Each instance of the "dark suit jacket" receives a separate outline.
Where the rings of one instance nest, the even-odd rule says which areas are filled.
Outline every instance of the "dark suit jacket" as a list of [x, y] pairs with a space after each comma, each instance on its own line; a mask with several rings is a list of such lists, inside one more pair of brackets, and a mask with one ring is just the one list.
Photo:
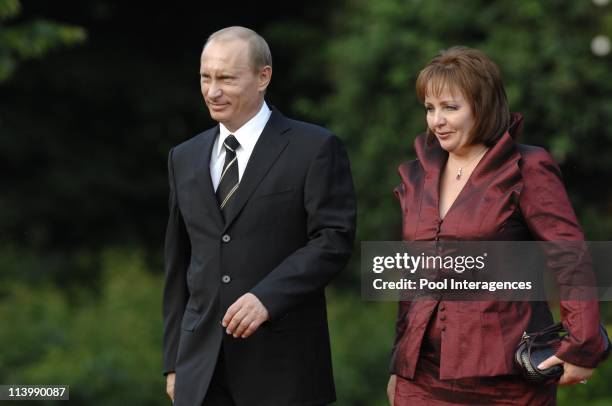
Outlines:
[[[165, 243], [164, 334], [164, 373], [176, 371], [175, 405], [198, 405], [204, 399], [221, 347], [228, 367], [230, 388], [238, 405], [305, 405], [327, 403], [335, 399], [331, 362], [324, 287], [346, 264], [353, 246], [356, 209], [354, 190], [347, 154], [341, 141], [327, 130], [317, 126], [288, 119], [274, 110], [255, 147], [224, 222], [218, 207], [210, 176], [209, 163], [214, 140], [219, 132], [218, 125], [173, 148], [169, 153], [170, 212]], [[247, 292], [255, 294], [269, 311], [270, 318], [248, 339], [237, 339], [225, 334], [220, 322], [227, 309], [234, 301]]]
[[[399, 170], [402, 182], [395, 192], [400, 202], [403, 215], [403, 239], [407, 241], [459, 240], [510, 241], [542, 240], [547, 241], [583, 241], [584, 237], [564, 188], [559, 169], [547, 152], [541, 148], [516, 144], [513, 138], [520, 132], [522, 119], [519, 115], [513, 115], [513, 125], [483, 157], [443, 220], [439, 216], [439, 188], [440, 174], [448, 154], [437, 144], [427, 148], [424, 136], [418, 137], [415, 143], [418, 160], [401, 164]], [[438, 317], [443, 329], [440, 359], [440, 379], [447, 379], [501, 375], [517, 373], [513, 363], [513, 355], [524, 331], [537, 331], [554, 322], [545, 302], [473, 301], [469, 302], [445, 301], [425, 301], [401, 302], [398, 313], [397, 330], [390, 371], [406, 378], [413, 378], [422, 341], [431, 317]], [[599, 310], [597, 301], [579, 301], [561, 300], [561, 311], [564, 324], [571, 335], [563, 343], [556, 354], [562, 359], [580, 366], [593, 367], [597, 365], [604, 347], [599, 331]], [[554, 258], [548, 260], [548, 265], [554, 272], [558, 282], [572, 277], [564, 274], [565, 270], [562, 263], [555, 263]]]

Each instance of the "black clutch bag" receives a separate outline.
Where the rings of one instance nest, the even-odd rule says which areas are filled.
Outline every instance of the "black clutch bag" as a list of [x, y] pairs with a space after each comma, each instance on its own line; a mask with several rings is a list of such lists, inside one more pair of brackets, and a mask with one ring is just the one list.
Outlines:
[[[525, 332], [519, 344], [515, 353], [515, 362], [524, 378], [532, 382], [542, 382], [557, 379], [563, 374], [563, 369], [562, 365], [558, 365], [545, 369], [538, 369], [537, 367], [540, 363], [556, 353], [564, 336], [568, 334], [561, 322], [548, 327], [541, 331], [529, 333]], [[606, 343], [606, 347], [602, 359], [603, 360], [607, 358], [610, 352], [610, 340], [604, 326], [600, 324], [600, 331]]]

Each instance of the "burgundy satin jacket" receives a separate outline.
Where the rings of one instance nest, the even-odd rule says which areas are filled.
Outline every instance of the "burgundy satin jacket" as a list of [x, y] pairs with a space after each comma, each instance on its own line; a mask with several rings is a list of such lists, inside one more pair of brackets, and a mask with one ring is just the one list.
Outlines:
[[[560, 170], [548, 153], [542, 148], [518, 144], [513, 140], [522, 129], [522, 116], [514, 113], [512, 126], [483, 157], [443, 220], [439, 217], [439, 190], [440, 174], [448, 155], [438, 144], [426, 146], [424, 134], [415, 139], [416, 160], [399, 165], [401, 181], [395, 192], [401, 206], [403, 218], [403, 241], [457, 240], [516, 241], [536, 240], [549, 241], [583, 241], [584, 237], [563, 185]], [[542, 302], [473, 301], [469, 302], [422, 300], [400, 302], [396, 327], [396, 338], [392, 354], [391, 373], [413, 379], [423, 337], [431, 317], [438, 317], [441, 329], [440, 379], [493, 376], [518, 373], [512, 359], [523, 332], [545, 327], [553, 322], [547, 304]], [[563, 322], [571, 336], [563, 342], [557, 353], [558, 357], [573, 364], [586, 367], [595, 367], [600, 359], [604, 344], [599, 332], [599, 307], [596, 301], [567, 301], [561, 301], [561, 314]]]

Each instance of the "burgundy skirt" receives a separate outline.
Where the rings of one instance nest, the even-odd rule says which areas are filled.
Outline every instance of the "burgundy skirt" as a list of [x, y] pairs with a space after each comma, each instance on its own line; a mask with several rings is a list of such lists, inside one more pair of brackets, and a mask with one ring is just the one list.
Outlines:
[[407, 379], [397, 376], [394, 406], [412, 406], [429, 405], [433, 406], [452, 405], [494, 405], [547, 406], [556, 404], [557, 383], [543, 384], [532, 384], [517, 375], [509, 375], [490, 377], [480, 377], [449, 380], [439, 380], [439, 373], [441, 337], [441, 332], [436, 311], [431, 318], [422, 344], [416, 369], [414, 379]]

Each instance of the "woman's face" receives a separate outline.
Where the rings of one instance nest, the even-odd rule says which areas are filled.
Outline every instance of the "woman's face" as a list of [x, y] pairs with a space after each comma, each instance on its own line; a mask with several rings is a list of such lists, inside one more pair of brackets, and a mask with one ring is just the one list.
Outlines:
[[426, 118], [429, 129], [434, 133], [442, 148], [448, 152], [460, 155], [467, 152], [470, 148], [470, 134], [475, 122], [471, 106], [459, 90], [451, 91], [446, 85], [438, 96], [433, 95], [431, 90], [425, 98]]

